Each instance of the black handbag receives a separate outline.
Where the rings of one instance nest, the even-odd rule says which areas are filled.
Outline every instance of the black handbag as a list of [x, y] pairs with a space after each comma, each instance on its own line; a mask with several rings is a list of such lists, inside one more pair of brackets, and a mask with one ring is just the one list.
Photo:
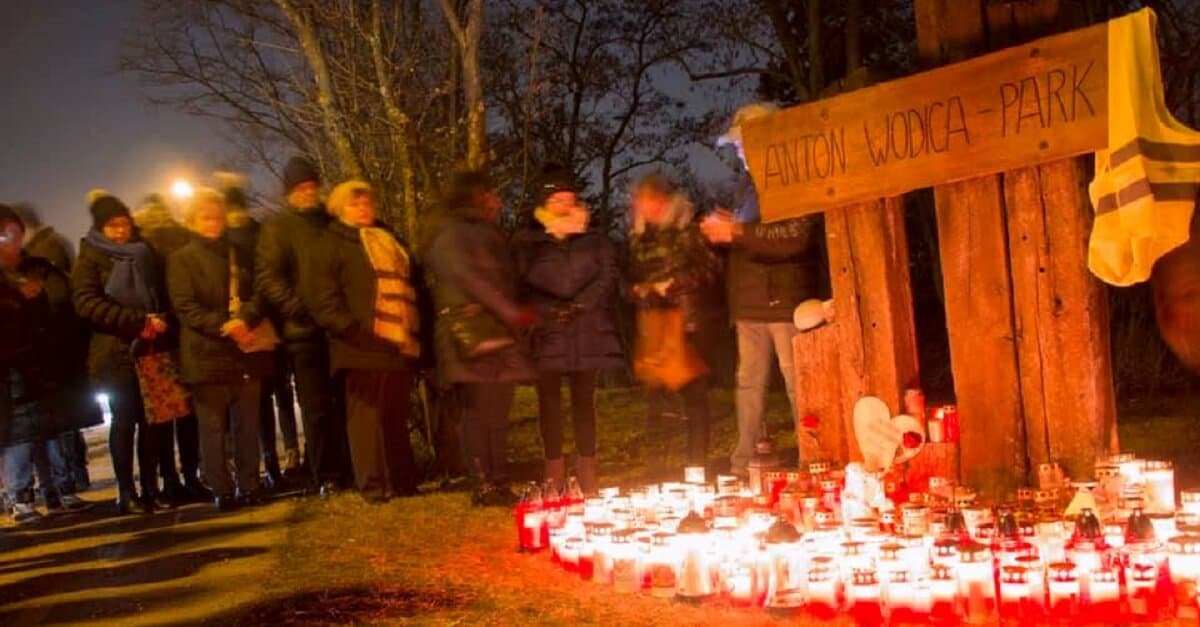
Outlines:
[[445, 318], [459, 356], [465, 359], [478, 358], [504, 349], [515, 344], [516, 340], [507, 327], [490, 312], [477, 304], [470, 304], [457, 307], [443, 309], [438, 315]]

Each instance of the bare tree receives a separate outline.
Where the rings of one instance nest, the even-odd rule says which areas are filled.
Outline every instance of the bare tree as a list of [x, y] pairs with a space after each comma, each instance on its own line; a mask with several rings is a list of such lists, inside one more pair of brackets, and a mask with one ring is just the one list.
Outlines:
[[484, 19], [483, 0], [467, 0], [462, 17], [451, 0], [440, 0], [440, 4], [460, 55], [461, 80], [467, 114], [467, 166], [474, 169], [482, 168], [487, 161], [487, 136], [486, 113], [480, 69], [480, 45]]

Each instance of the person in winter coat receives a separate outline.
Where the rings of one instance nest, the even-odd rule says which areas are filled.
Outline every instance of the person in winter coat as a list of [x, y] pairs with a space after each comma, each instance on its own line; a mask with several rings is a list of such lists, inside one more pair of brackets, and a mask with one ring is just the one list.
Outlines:
[[80, 511], [91, 506], [75, 495], [75, 486], [57, 436], [65, 430], [75, 430], [77, 417], [64, 412], [73, 406], [66, 399], [71, 398], [69, 350], [76, 348], [80, 336], [70, 315], [69, 299], [63, 275], [46, 260], [25, 255], [22, 251], [24, 226], [16, 213], [8, 206], [0, 205], [0, 458], [5, 496], [14, 522], [23, 523], [37, 519], [40, 515], [34, 507], [33, 472], [35, 467], [45, 503], [50, 511]]
[[[259, 300], [254, 294], [248, 256], [222, 238], [226, 227], [226, 214], [223, 194], [208, 188], [197, 190], [190, 203], [186, 223], [196, 236], [187, 246], [172, 254], [168, 261], [168, 293], [181, 326], [181, 381], [190, 387], [200, 427], [201, 456], [206, 481], [215, 496], [214, 503], [218, 510], [229, 510], [240, 504], [254, 504], [260, 501], [259, 454], [258, 436], [261, 380], [271, 369], [271, 352], [244, 352], [240, 346], [251, 339], [251, 330], [263, 321]], [[232, 439], [235, 476], [231, 475], [226, 456], [226, 438]]]
[[[272, 374], [263, 379], [260, 415], [260, 446], [268, 489], [282, 487], [284, 472], [298, 471], [300, 463], [299, 447], [293, 396], [285, 352], [280, 348], [272, 353], [274, 364]], [[236, 174], [219, 171], [216, 175], [225, 198], [227, 213], [225, 239], [233, 246], [240, 249], [250, 261], [250, 271], [254, 272], [254, 262], [261, 224], [250, 215], [248, 209], [244, 178]], [[285, 448], [285, 454], [282, 466], [277, 451], [276, 410]]]
[[[469, 471], [476, 482], [472, 502], [477, 505], [513, 505], [515, 497], [506, 485], [506, 445], [508, 418], [516, 383], [532, 381], [536, 375], [522, 344], [517, 337], [518, 331], [532, 325], [536, 318], [532, 310], [521, 306], [516, 299], [517, 277], [508, 243], [497, 225], [502, 202], [488, 175], [477, 171], [456, 173], [444, 200], [444, 209], [425, 225], [421, 253], [437, 313], [434, 327], [438, 376], [443, 383], [458, 385], [462, 412], [461, 427]], [[472, 347], [461, 338], [485, 332], [489, 334]]]
[[[51, 285], [60, 283], [59, 278], [68, 277], [75, 258], [74, 247], [67, 238], [60, 234], [51, 226], [44, 224], [39, 211], [32, 205], [23, 203], [12, 206], [24, 225], [25, 235], [24, 253], [27, 257], [44, 259], [57, 270], [50, 281]], [[80, 430], [76, 429], [62, 433], [60, 437], [60, 446], [69, 466], [76, 489], [82, 491], [90, 488], [90, 478], [87, 466], [87, 445]], [[81, 416], [88, 416], [94, 420], [103, 421], [97, 404], [89, 400], [87, 408], [80, 408]], [[69, 282], [68, 278], [64, 304], [66, 312], [73, 316], [73, 309], [70, 303]], [[86, 334], [82, 339], [82, 346], [86, 349]], [[77, 362], [82, 367], [83, 361]]]
[[416, 495], [419, 478], [409, 439], [408, 420], [412, 410], [411, 393], [420, 352], [418, 311], [413, 259], [407, 247], [376, 221], [375, 197], [368, 183], [352, 179], [332, 189], [327, 206], [335, 218], [313, 252], [311, 313], [330, 336], [332, 369], [344, 374], [347, 428], [357, 490], [370, 502], [383, 503], [393, 497]]
[[637, 310], [637, 341], [634, 360], [634, 374], [649, 388], [679, 391], [683, 397], [688, 426], [688, 461], [696, 465], [706, 465], [710, 413], [707, 377], [709, 370], [702, 353], [712, 332], [716, 314], [711, 293], [719, 272], [719, 261], [705, 243], [693, 220], [693, 205], [666, 177], [651, 173], [633, 186], [629, 269], [632, 297]]
[[[161, 292], [153, 250], [137, 238], [129, 209], [117, 198], [99, 189], [89, 194], [89, 209], [93, 219], [92, 228], [80, 243], [78, 258], [72, 271], [71, 281], [75, 310], [91, 329], [87, 362], [89, 376], [95, 391], [108, 397], [112, 411], [109, 444], [117, 486], [117, 511], [121, 514], [153, 511], [157, 493], [155, 478], [158, 456], [156, 444], [146, 428], [145, 413], [131, 351], [134, 340], [152, 341], [168, 332], [165, 297]], [[136, 446], [142, 492], [140, 499], [135, 489], [133, 467]]]
[[[758, 202], [752, 185], [747, 180], [743, 190], [743, 202], [736, 212], [718, 210], [701, 227], [710, 243], [729, 246], [729, 259], [726, 283], [730, 316], [736, 328], [738, 349], [736, 400], [739, 439], [731, 456], [731, 472], [744, 476], [757, 441], [764, 436], [763, 418], [773, 352], [777, 361], [794, 415], [795, 411], [793, 337], [798, 332], [792, 320], [794, 309], [803, 301], [817, 296], [819, 291], [819, 255], [823, 229], [820, 216], [809, 216], [768, 224], [760, 224]], [[770, 114], [775, 107], [763, 104], [750, 104], [736, 112], [730, 128], [717, 145], [734, 145], [745, 167], [740, 125]]]
[[[147, 425], [147, 430], [157, 443], [160, 475], [163, 486], [162, 492], [168, 505], [176, 505], [191, 501], [207, 500], [212, 497], [199, 482], [199, 429], [197, 419], [193, 414], [168, 422]], [[165, 280], [167, 258], [188, 244], [193, 235], [175, 220], [166, 204], [158, 194], [151, 194], [133, 214], [133, 219], [141, 239], [153, 249], [158, 266], [158, 276]], [[175, 466], [176, 442], [178, 446], [182, 482]], [[177, 337], [172, 333], [167, 336], [173, 348], [177, 342]]]
[[328, 495], [346, 483], [352, 475], [349, 465], [344, 419], [336, 403], [330, 372], [327, 340], [305, 305], [307, 256], [328, 226], [330, 218], [320, 200], [319, 175], [314, 165], [305, 158], [295, 157], [286, 164], [283, 177], [288, 209], [267, 220], [260, 230], [255, 263], [255, 286], [272, 308], [294, 377], [296, 390], [303, 419], [307, 462], [323, 495]]
[[616, 292], [618, 270], [613, 244], [603, 232], [588, 229], [588, 210], [578, 202], [575, 178], [563, 169], [548, 168], [540, 180], [538, 205], [527, 228], [518, 232], [513, 240], [522, 301], [532, 304], [541, 322], [532, 333], [532, 354], [539, 376], [536, 387], [545, 460], [545, 476], [561, 488], [566, 483], [563, 453], [562, 381], [568, 379], [576, 449], [579, 457], [576, 471], [585, 494], [596, 491], [596, 447], [595, 394], [599, 370], [624, 367], [624, 359], [613, 316], [610, 299]]

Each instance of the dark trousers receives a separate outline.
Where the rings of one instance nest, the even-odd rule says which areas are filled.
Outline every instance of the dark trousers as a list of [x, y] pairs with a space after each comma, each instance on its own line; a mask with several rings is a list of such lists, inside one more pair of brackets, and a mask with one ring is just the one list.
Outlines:
[[[200, 426], [200, 447], [205, 479], [216, 496], [232, 496], [236, 489], [244, 494], [259, 490], [259, 457], [258, 444], [260, 380], [252, 378], [238, 383], [199, 384], [192, 386], [193, 401]], [[232, 435], [236, 479], [230, 474], [227, 463], [226, 439]]]
[[68, 466], [72, 481], [78, 486], [90, 485], [90, 476], [88, 470], [88, 447], [81, 430], [77, 429], [60, 434], [58, 439], [60, 448]]
[[683, 399], [687, 422], [688, 438], [688, 462], [692, 465], [706, 465], [711, 411], [708, 396], [709, 391], [707, 379], [702, 377], [684, 387], [680, 392]]
[[409, 435], [409, 419], [412, 409], [411, 396], [413, 373], [408, 371], [348, 370], [345, 375], [345, 388], [347, 431], [357, 488], [361, 493], [384, 496], [415, 494], [418, 483], [418, 473], [415, 463]]
[[568, 381], [576, 451], [580, 456], [594, 457], [596, 448], [595, 395], [598, 376], [597, 370], [585, 370], [567, 373], [555, 372], [541, 374], [536, 386], [539, 410], [540, 428], [546, 459], [557, 459], [563, 456], [562, 380], [565, 375]]
[[157, 443], [150, 434], [145, 418], [144, 408], [139, 386], [135, 374], [131, 371], [125, 376], [119, 377], [113, 384], [102, 389], [109, 397], [112, 414], [109, 437], [109, 445], [119, 497], [132, 498], [136, 493], [134, 481], [134, 464], [135, 450], [140, 472], [140, 480], [144, 498], [156, 494], [156, 480], [158, 449]]
[[[260, 427], [260, 443], [264, 460], [277, 460], [276, 442], [277, 434], [282, 433], [285, 449], [299, 449], [294, 401], [295, 401], [291, 383], [291, 376], [285, 365], [276, 363], [282, 371], [277, 374], [264, 378], [261, 394]], [[278, 431], [275, 425], [278, 419]]]
[[199, 461], [199, 430], [197, 418], [193, 415], [188, 415], [167, 423], [148, 425], [148, 431], [155, 440], [158, 453], [158, 474], [162, 478], [163, 488], [181, 484], [180, 475], [176, 470], [175, 461], [176, 445], [178, 445], [179, 459], [179, 469], [185, 482], [197, 480]]
[[327, 345], [323, 340], [288, 344], [287, 348], [290, 366], [295, 378], [296, 394], [299, 401], [304, 427], [306, 458], [316, 482], [343, 482], [350, 476], [345, 452], [347, 448], [345, 425], [339, 409], [334, 406]]
[[462, 414], [461, 429], [465, 455], [471, 474], [478, 480], [496, 482], [504, 480], [506, 471], [506, 441], [508, 425], [508, 415], [512, 404], [515, 386], [511, 383], [487, 382], [485, 383], [460, 383], [459, 399], [462, 404]]

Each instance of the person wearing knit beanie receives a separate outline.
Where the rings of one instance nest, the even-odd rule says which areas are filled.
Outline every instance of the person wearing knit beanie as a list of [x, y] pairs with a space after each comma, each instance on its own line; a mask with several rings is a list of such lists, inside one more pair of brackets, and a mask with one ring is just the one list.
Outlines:
[[97, 230], [101, 230], [106, 223], [117, 217], [124, 217], [132, 220], [132, 214], [128, 207], [120, 200], [105, 190], [98, 189], [90, 191], [88, 195], [89, 211], [93, 220], [93, 227]]
[[320, 183], [320, 175], [315, 165], [308, 158], [300, 156], [294, 156], [286, 164], [283, 171], [283, 183], [285, 193], [289, 193], [299, 185], [306, 182]]
[[578, 182], [572, 172], [557, 163], [549, 163], [543, 166], [538, 178], [536, 192], [536, 206], [542, 206], [554, 194], [560, 192], [568, 192], [577, 193], [579, 188]]

